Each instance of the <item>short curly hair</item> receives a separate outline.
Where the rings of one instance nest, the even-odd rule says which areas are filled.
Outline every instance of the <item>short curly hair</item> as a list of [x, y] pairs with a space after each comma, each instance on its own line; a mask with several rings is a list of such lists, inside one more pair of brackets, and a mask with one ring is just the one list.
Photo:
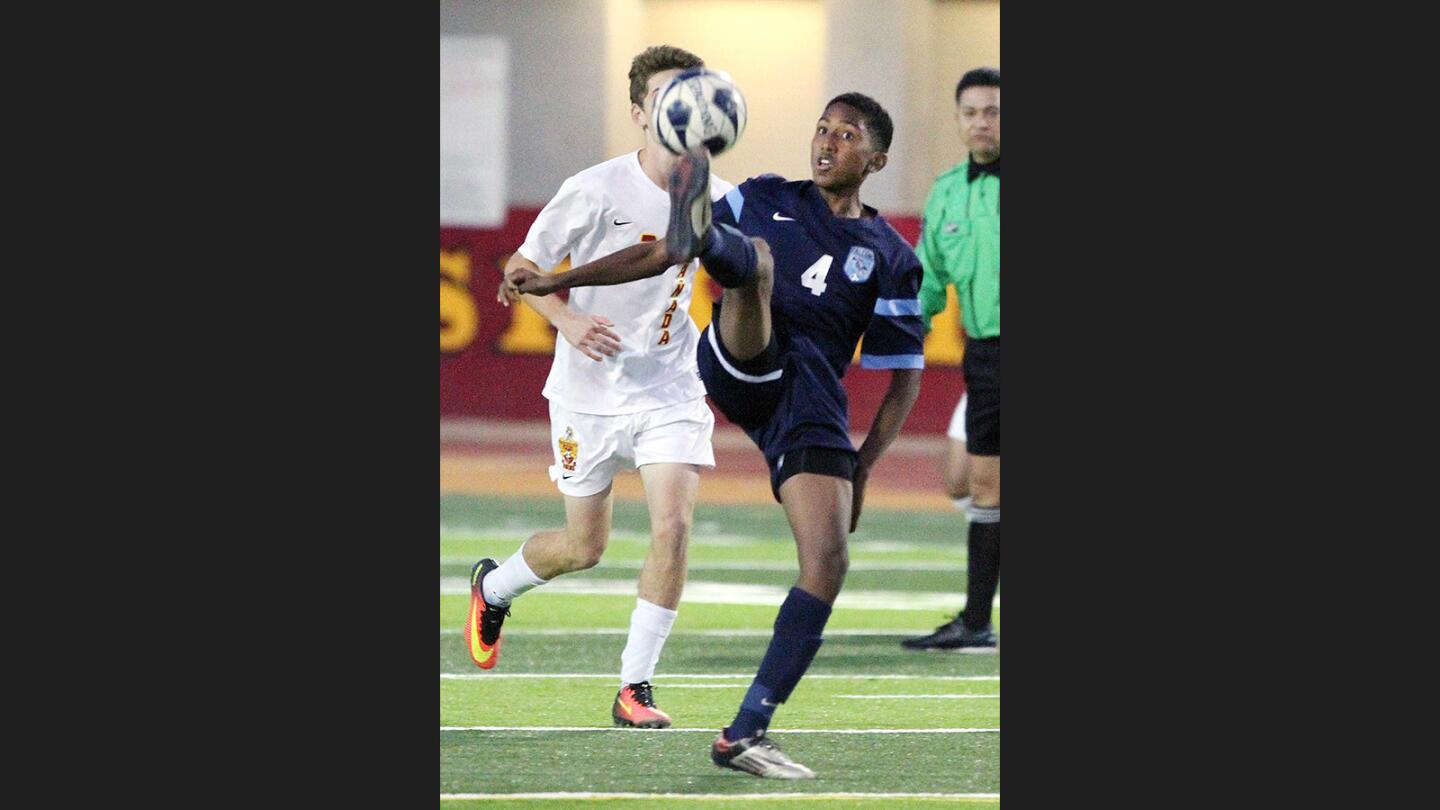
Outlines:
[[704, 66], [704, 62], [699, 56], [678, 47], [667, 45], [650, 46], [634, 58], [628, 76], [630, 83], [629, 95], [632, 102], [637, 105], [643, 106], [648, 80], [657, 73], [673, 69], [685, 70]]
[[831, 99], [826, 105], [826, 109], [837, 103], [847, 104], [860, 112], [870, 134], [871, 145], [877, 152], [888, 152], [893, 136], [894, 129], [893, 122], [889, 114], [875, 99], [857, 92], [848, 92]]

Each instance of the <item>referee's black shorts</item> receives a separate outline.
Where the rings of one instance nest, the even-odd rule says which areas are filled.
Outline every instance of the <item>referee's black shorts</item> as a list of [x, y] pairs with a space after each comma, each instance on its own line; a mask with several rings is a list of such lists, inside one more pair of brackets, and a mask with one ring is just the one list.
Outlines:
[[962, 366], [968, 398], [965, 420], [968, 453], [978, 456], [1000, 456], [1000, 337], [984, 339], [968, 339], [965, 344]]

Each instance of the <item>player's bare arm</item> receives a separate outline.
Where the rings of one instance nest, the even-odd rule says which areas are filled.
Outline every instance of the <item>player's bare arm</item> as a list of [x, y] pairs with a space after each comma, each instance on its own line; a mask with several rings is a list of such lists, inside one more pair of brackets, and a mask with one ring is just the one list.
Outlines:
[[620, 336], [611, 329], [613, 322], [605, 316], [575, 312], [555, 294], [536, 294], [522, 293], [513, 282], [517, 278], [552, 278], [561, 274], [542, 274], [540, 268], [516, 251], [507, 262], [504, 276], [496, 298], [507, 307], [511, 301], [522, 300], [554, 326], [565, 340], [590, 359], [600, 361], [606, 356], [615, 356], [621, 349]]
[[507, 280], [517, 291], [530, 295], [547, 295], [563, 289], [580, 286], [605, 286], [625, 283], [659, 275], [676, 262], [669, 256], [666, 239], [636, 244], [561, 274], [544, 274], [539, 272], [539, 268], [531, 264], [528, 272], [512, 272], [507, 266]]
[[854, 532], [857, 527], [862, 508], [866, 482], [871, 468], [898, 435], [919, 394], [922, 372], [918, 369], [894, 369], [891, 374], [891, 380], [869, 432], [858, 452], [859, 457], [853, 480], [853, 501], [850, 532]]

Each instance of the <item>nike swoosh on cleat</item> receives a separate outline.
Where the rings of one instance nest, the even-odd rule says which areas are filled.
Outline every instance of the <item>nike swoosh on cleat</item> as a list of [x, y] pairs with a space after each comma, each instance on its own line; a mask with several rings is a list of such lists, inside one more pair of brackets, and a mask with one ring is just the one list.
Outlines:
[[773, 214], [773, 219], [776, 221], [795, 221], [794, 218], [782, 216], [778, 211]]
[[631, 705], [622, 699], [623, 700], [618, 701], [618, 704], [627, 716], [633, 716], [633, 711]]
[[488, 662], [494, 654], [494, 646], [487, 648], [481, 639], [481, 632], [479, 614], [477, 607], [472, 600], [470, 620], [470, 652], [474, 661], [478, 665]]

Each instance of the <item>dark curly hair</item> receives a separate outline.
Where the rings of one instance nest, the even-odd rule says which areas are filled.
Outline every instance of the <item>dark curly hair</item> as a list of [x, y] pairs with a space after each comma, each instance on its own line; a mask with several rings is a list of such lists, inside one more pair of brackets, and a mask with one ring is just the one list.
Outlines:
[[848, 92], [835, 97], [826, 104], [826, 108], [837, 103], [844, 103], [859, 111], [866, 125], [866, 129], [872, 134], [875, 151], [887, 152], [893, 137], [894, 126], [890, 115], [879, 103], [872, 98], [857, 92]]

